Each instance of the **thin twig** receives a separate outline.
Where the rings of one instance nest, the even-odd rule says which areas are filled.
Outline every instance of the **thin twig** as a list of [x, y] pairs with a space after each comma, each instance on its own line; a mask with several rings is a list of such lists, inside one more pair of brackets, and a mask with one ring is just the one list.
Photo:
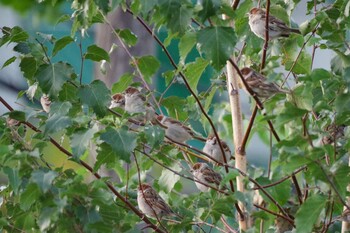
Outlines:
[[270, 4], [270, 0], [267, 0], [266, 3], [266, 10], [265, 15], [266, 13], [265, 28], [265, 41], [263, 50], [261, 66], [260, 67], [260, 73], [265, 68], [266, 58], [267, 51], [268, 47], [269, 37], [269, 18]]
[[50, 65], [51, 63], [52, 65], [51, 60], [48, 55], [44, 46], [42, 43], [43, 42], [41, 42], [36, 38], [34, 39], [38, 42], [42, 49], [45, 55], [45, 56], [47, 59]]
[[81, 59], [80, 75], [79, 81], [81, 86], [82, 84], [83, 76], [84, 62], [85, 58], [82, 51], [82, 40], [80, 36], [79, 48]]

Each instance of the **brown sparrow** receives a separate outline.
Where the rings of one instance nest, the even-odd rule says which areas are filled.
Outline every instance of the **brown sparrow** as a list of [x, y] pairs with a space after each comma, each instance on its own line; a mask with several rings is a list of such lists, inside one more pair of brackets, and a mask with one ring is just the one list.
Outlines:
[[195, 182], [195, 183], [198, 189], [203, 192], [208, 192], [210, 187], [207, 186], [203, 184], [205, 184], [216, 187], [219, 187], [219, 185], [222, 179], [221, 175], [212, 169], [205, 163], [195, 163], [192, 168], [191, 172], [196, 180], [197, 180], [203, 183]]
[[[222, 155], [221, 149], [217, 139], [215, 136], [216, 135], [209, 135], [206, 141], [204, 148], [203, 147], [203, 152], [207, 153], [209, 155], [219, 162], [223, 164], [224, 164], [224, 159]], [[231, 150], [230, 149], [225, 142], [221, 140], [221, 143], [223, 147], [225, 153], [226, 161], [228, 162], [230, 158], [231, 154]], [[218, 163], [209, 158], [210, 162], [217, 164], [215, 163]]]
[[345, 136], [344, 131], [346, 126], [344, 125], [335, 125], [334, 123], [329, 125], [328, 124], [325, 128], [325, 132], [326, 130], [327, 135], [322, 138], [323, 145], [324, 144], [331, 144], [338, 140], [340, 138]]
[[140, 92], [137, 88], [133, 87], [128, 87], [125, 91], [125, 111], [132, 114], [135, 113], [144, 113], [146, 116], [146, 120], [150, 120], [150, 119], [154, 118], [155, 112], [153, 108], [148, 104], [146, 102], [146, 97], [140, 93]]
[[40, 99], [40, 102], [44, 111], [47, 113], [49, 113], [50, 109], [51, 102], [49, 98], [46, 94], [43, 94]]
[[[252, 8], [249, 12], [249, 24], [252, 32], [257, 36], [263, 39], [265, 39], [265, 33], [266, 15], [265, 10], [257, 8]], [[287, 37], [291, 34], [289, 33], [294, 33], [301, 34], [299, 30], [297, 29], [293, 29], [289, 27], [282, 21], [271, 15], [269, 15], [269, 21], [268, 25], [269, 35], [269, 39], [273, 39], [281, 37]]]
[[109, 107], [109, 109], [115, 108], [117, 107], [123, 109], [125, 109], [125, 99], [124, 95], [120, 93], [117, 93], [112, 96], [112, 98], [111, 103]]
[[155, 218], [160, 219], [164, 216], [168, 216], [173, 215], [177, 216], [177, 214], [173, 212], [169, 206], [159, 195], [149, 184], [144, 183], [139, 185], [137, 195], [137, 200], [139, 209], [145, 214], [150, 217], [154, 217]]
[[186, 126], [182, 123], [181, 122], [169, 117], [167, 117], [163, 115], [158, 115], [157, 118], [158, 121], [167, 128], [165, 130], [165, 135], [172, 140], [178, 142], [182, 142], [182, 143], [193, 138], [194, 137], [194, 133], [191, 128], [190, 128]]
[[248, 67], [244, 67], [241, 71], [242, 74], [247, 83], [252, 90], [257, 96], [258, 97], [265, 99], [269, 98], [278, 93], [290, 93], [290, 91], [280, 88], [276, 83], [270, 82], [261, 74]]

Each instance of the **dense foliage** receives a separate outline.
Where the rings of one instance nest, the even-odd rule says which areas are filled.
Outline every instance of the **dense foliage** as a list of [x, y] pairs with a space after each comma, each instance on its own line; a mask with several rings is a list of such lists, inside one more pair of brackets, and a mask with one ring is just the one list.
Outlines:
[[[60, 38], [41, 33], [33, 36], [18, 26], [1, 28], [0, 47], [13, 43], [17, 55], [8, 59], [2, 69], [17, 60], [29, 89], [19, 93], [17, 98], [28, 98], [37, 103], [44, 93], [50, 98], [51, 104], [49, 113], [28, 105], [20, 111], [14, 111], [0, 93], [0, 102], [9, 109], [0, 119], [0, 171], [7, 177], [8, 183], [2, 186], [0, 192], [0, 228], [6, 232], [138, 232], [143, 227], [158, 224], [156, 220], [145, 217], [138, 211], [136, 197], [138, 183], [148, 181], [183, 219], [164, 220], [155, 230], [172, 232], [187, 231], [229, 231], [225, 223], [238, 231], [237, 201], [242, 202], [253, 223], [248, 232], [271, 232], [295, 229], [299, 232], [331, 232], [340, 231], [342, 220], [346, 218], [343, 209], [347, 199], [349, 179], [348, 134], [350, 93], [349, 20], [350, 2], [345, 0], [327, 1], [310, 1], [304, 6], [310, 19], [299, 25], [302, 35], [294, 34], [287, 38], [270, 41], [263, 73], [268, 79], [281, 83], [288, 78], [292, 91], [292, 95], [276, 95], [264, 102], [265, 115], [258, 113], [250, 135], [257, 134], [267, 144], [272, 140], [270, 170], [255, 167], [242, 174], [234, 168], [234, 160], [229, 162], [230, 166], [227, 171], [221, 166], [213, 166], [223, 177], [222, 183], [229, 187], [229, 180], [235, 184], [236, 175], [244, 175], [246, 192], [228, 191], [226, 196], [214, 189], [206, 193], [195, 191], [189, 164], [206, 157], [193, 149], [165, 140], [163, 127], [148, 121], [141, 125], [134, 123], [138, 118], [118, 108], [108, 109], [113, 94], [124, 91], [130, 85], [143, 88], [148, 101], [154, 106], [162, 106], [156, 111], [191, 125], [204, 137], [214, 131], [204, 113], [208, 114], [221, 138], [227, 142], [232, 141], [232, 125], [226, 85], [223, 79], [226, 62], [235, 53], [238, 67], [250, 66], [259, 71], [263, 50], [264, 40], [255, 36], [249, 29], [247, 12], [257, 4], [250, 0], [242, 0], [236, 9], [220, 0], [191, 1], [187, 0], [139, 0], [126, 3], [122, 0], [76, 0], [71, 3], [72, 15], [58, 15], [55, 21], [59, 23], [71, 21], [71, 33]], [[135, 22], [142, 23], [169, 60], [160, 60], [153, 56], [127, 57], [135, 68], [133, 74], [125, 73], [110, 89], [100, 80], [82, 83], [82, 70], [76, 70], [64, 60], [54, 62], [56, 56], [70, 44], [79, 45], [89, 29], [95, 24], [104, 23], [110, 25], [110, 32], [125, 45], [116, 49], [128, 49], [141, 42], [130, 29], [112, 27], [105, 16], [118, 8], [134, 16]], [[289, 24], [291, 14], [300, 1], [271, 0], [270, 13]], [[181, 87], [190, 91], [187, 97], [167, 96], [156, 90], [146, 90], [158, 79], [164, 79], [167, 86], [178, 82]], [[82, 61], [89, 60], [111, 66], [109, 52], [92, 43], [81, 55]], [[331, 50], [333, 55], [329, 69], [322, 68], [312, 69], [314, 58], [319, 50]], [[197, 88], [205, 71], [212, 74], [211, 82], [204, 91]], [[27, 7], [46, 6], [58, 4], [56, 0], [32, 2]], [[160, 65], [172, 61], [173, 69], [158, 74]], [[271, 121], [280, 139], [271, 138], [267, 120]], [[58, 155], [67, 157], [72, 163], [58, 164], [54, 162]], [[116, 180], [97, 174], [107, 170], [114, 171]], [[167, 47], [174, 41], [178, 41], [177, 51], [169, 54]], [[157, 36], [158, 30], [167, 31], [167, 38], [162, 42]], [[222, 102], [212, 103], [216, 93], [225, 94]], [[253, 202], [257, 189], [264, 200]], [[178, 60], [173, 59], [174, 54], [179, 56]], [[256, 102], [251, 98], [253, 108]]]

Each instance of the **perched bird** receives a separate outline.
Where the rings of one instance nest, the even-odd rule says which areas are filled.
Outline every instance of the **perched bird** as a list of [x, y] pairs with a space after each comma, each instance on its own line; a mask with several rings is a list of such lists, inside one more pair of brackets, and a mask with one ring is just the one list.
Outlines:
[[112, 96], [112, 98], [111, 103], [109, 107], [109, 109], [115, 108], [117, 107], [123, 109], [125, 109], [125, 99], [124, 95], [120, 93], [117, 93]]
[[128, 87], [125, 91], [125, 111], [132, 114], [137, 113], [141, 113], [145, 114], [146, 118], [146, 120], [150, 120], [154, 118], [155, 114], [155, 112], [153, 108], [147, 103], [146, 102], [146, 97], [142, 94], [140, 92], [137, 88], [133, 87]]
[[[203, 147], [203, 152], [207, 153], [209, 155], [219, 162], [223, 164], [225, 162], [223, 157], [222, 154], [220, 146], [216, 137], [214, 136], [216, 135], [209, 135], [206, 141], [204, 148]], [[226, 161], [228, 162], [230, 158], [231, 154], [231, 150], [230, 149], [225, 142], [221, 140], [221, 143], [223, 147], [225, 153]], [[209, 158], [211, 162], [216, 164], [218, 163]]]
[[51, 102], [49, 98], [46, 94], [43, 94], [40, 99], [40, 102], [44, 111], [47, 113], [49, 113], [51, 104]]
[[346, 126], [344, 125], [339, 125], [339, 126], [333, 123], [334, 124], [330, 124], [325, 127], [325, 131], [327, 134], [322, 139], [323, 144], [331, 144], [333, 143], [342, 137], [344, 137], [345, 133], [344, 131], [345, 131]]
[[278, 93], [290, 93], [290, 91], [282, 89], [276, 84], [272, 82], [270, 82], [261, 74], [248, 67], [244, 67], [241, 71], [242, 74], [248, 85], [251, 89], [257, 96], [257, 97], [265, 99], [269, 98]]
[[179, 216], [174, 212], [173, 212], [169, 206], [149, 184], [144, 183], [139, 185], [137, 195], [137, 200], [139, 209], [145, 214], [150, 217], [160, 219], [165, 216]]
[[181, 122], [169, 117], [167, 117], [163, 115], [158, 115], [157, 118], [158, 121], [167, 128], [165, 130], [165, 135], [171, 139], [177, 142], [182, 142], [182, 143], [195, 137], [193, 132], [192, 129], [182, 123]]
[[[263, 39], [265, 39], [265, 35], [266, 15], [265, 10], [257, 8], [252, 8], [249, 12], [249, 24], [252, 32], [257, 36]], [[300, 29], [294, 29], [289, 27], [282, 21], [271, 15], [269, 15], [268, 29], [269, 31], [269, 39], [273, 39], [281, 37], [287, 37], [292, 33], [294, 33], [301, 34], [299, 30]]]
[[205, 163], [195, 163], [192, 168], [191, 172], [196, 180], [201, 182], [205, 184], [198, 183], [200, 182], [195, 182], [196, 185], [199, 190], [203, 192], [208, 192], [210, 187], [209, 187], [205, 185], [204, 184], [211, 185], [209, 186], [219, 187], [219, 185], [222, 179], [221, 175], [212, 169]]

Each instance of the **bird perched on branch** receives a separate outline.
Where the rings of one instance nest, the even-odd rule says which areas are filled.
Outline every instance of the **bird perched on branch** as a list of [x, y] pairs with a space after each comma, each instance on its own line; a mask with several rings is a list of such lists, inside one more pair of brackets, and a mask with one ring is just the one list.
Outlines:
[[43, 94], [40, 99], [40, 102], [44, 111], [47, 113], [51, 112], [50, 111], [51, 102], [49, 98], [46, 94]]
[[278, 93], [283, 93], [287, 94], [291, 92], [289, 90], [285, 90], [279, 87], [276, 83], [270, 82], [261, 74], [250, 68], [246, 67], [245, 67], [241, 69], [241, 72], [244, 78], [251, 90], [255, 93], [257, 97], [265, 99], [267, 99]]
[[[191, 171], [195, 179], [195, 183], [198, 189], [203, 192], [208, 192], [210, 188], [207, 185], [213, 186], [219, 188], [220, 183], [222, 179], [221, 175], [212, 169], [205, 163], [200, 163], [200, 162], [194, 164]], [[203, 183], [196, 182], [196, 180], [201, 182]], [[227, 187], [223, 187], [224, 190]]]
[[[217, 161], [223, 164], [225, 162], [223, 156], [222, 157], [222, 152], [218, 141], [215, 135], [209, 135], [204, 146], [203, 151], [215, 159], [216, 161], [213, 160], [209, 158], [210, 162], [217, 164], [216, 160]], [[221, 140], [221, 143], [223, 147], [223, 149], [225, 153], [226, 161], [228, 162], [230, 158], [231, 154], [231, 150], [230, 149], [225, 142]]]
[[150, 120], [154, 118], [155, 114], [154, 110], [150, 104], [146, 102], [146, 98], [137, 88], [133, 87], [128, 87], [125, 91], [125, 111], [132, 114], [137, 113], [141, 113], [145, 114], [146, 118], [146, 120]]
[[[252, 32], [257, 36], [265, 40], [265, 36], [266, 14], [265, 10], [257, 8], [253, 8], [248, 12], [249, 18], [249, 24]], [[289, 27], [282, 21], [271, 15], [269, 15], [268, 24], [269, 39], [273, 39], [281, 37], [288, 37], [291, 33], [295, 33], [300, 34], [302, 33], [298, 29], [294, 29]]]
[[178, 216], [169, 206], [159, 195], [149, 184], [144, 183], [139, 185], [137, 195], [137, 200], [139, 209], [145, 214], [150, 217], [160, 219], [165, 216]]
[[166, 127], [165, 131], [165, 135], [169, 138], [174, 141], [183, 143], [184, 142], [193, 138], [197, 138], [192, 130], [192, 129], [185, 125], [181, 122], [169, 117], [167, 117], [163, 115], [158, 115], [156, 119], [160, 122], [159, 123]]
[[117, 107], [123, 109], [125, 109], [125, 99], [124, 95], [120, 93], [117, 93], [112, 96], [112, 98], [111, 103], [109, 107], [109, 109], [115, 108]]

